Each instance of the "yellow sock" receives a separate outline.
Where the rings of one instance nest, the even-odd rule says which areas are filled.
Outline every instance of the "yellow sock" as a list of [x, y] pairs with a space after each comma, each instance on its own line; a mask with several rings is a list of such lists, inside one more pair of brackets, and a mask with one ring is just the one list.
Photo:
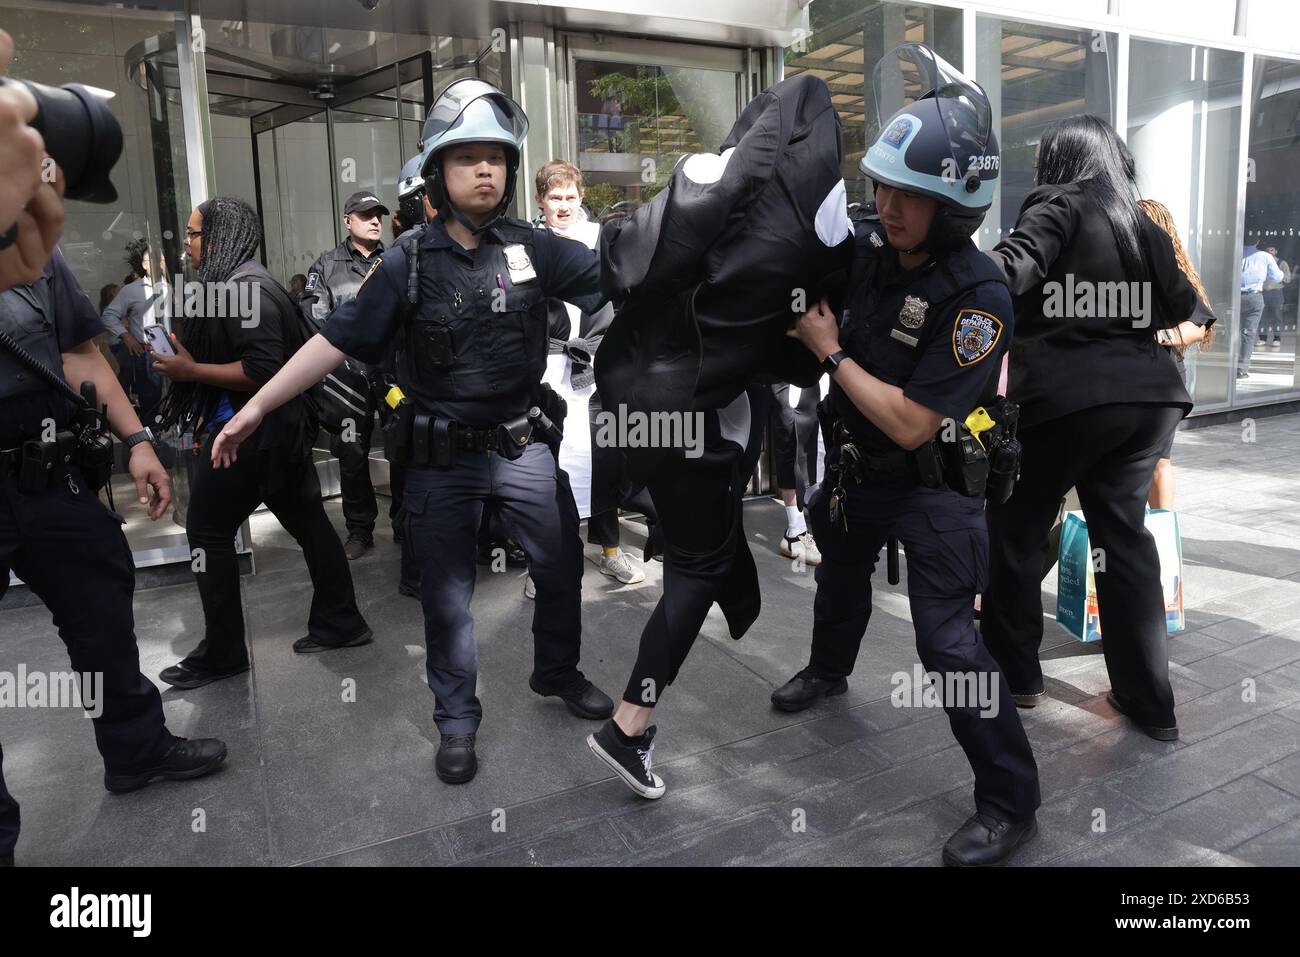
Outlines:
[[608, 558], [615, 557], [619, 551], [618, 545], [613, 547], [602, 547], [602, 551], [603, 557]]

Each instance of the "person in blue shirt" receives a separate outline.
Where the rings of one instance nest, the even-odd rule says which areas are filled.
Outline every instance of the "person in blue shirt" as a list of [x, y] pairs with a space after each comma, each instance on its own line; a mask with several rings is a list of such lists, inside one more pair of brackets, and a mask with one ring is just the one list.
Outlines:
[[1240, 329], [1241, 340], [1236, 371], [1236, 379], [1243, 379], [1248, 377], [1258, 329], [1265, 305], [1264, 287], [1266, 282], [1279, 283], [1283, 281], [1283, 274], [1271, 254], [1258, 248], [1258, 236], [1251, 236], [1244, 248], [1241, 262], [1240, 279], [1241, 318]]
[[552, 296], [593, 312], [601, 303], [598, 257], [585, 245], [504, 215], [512, 200], [527, 120], [519, 106], [483, 80], [463, 79], [452, 82], [434, 102], [423, 130], [426, 228], [385, 251], [352, 300], [333, 312], [324, 328], [226, 424], [211, 453], [216, 466], [239, 466], [245, 445], [262, 419], [315, 383], [346, 356], [378, 365], [398, 337], [402, 342], [396, 377], [408, 403], [400, 436], [410, 447], [404, 492], [405, 535], [419, 567], [427, 653], [427, 679], [435, 698], [434, 719], [442, 736], [434, 770], [445, 784], [466, 783], [477, 773], [475, 737], [483, 712], [476, 692], [477, 656], [470, 604], [475, 585], [475, 539], [485, 504], [495, 503], [528, 557], [536, 594], [532, 626], [535, 655], [529, 686], [537, 695], [559, 697], [573, 714], [592, 721], [610, 717], [614, 702], [580, 672], [580, 593], [583, 559], [577, 511], [568, 481], [541, 429], [531, 427], [526, 413], [541, 400], [548, 339], [546, 300]]

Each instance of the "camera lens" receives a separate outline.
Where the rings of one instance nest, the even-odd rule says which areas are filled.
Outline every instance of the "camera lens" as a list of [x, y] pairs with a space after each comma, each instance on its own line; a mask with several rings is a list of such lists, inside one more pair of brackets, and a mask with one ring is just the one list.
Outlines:
[[47, 151], [63, 171], [66, 183], [65, 198], [103, 204], [114, 202], [118, 196], [109, 176], [122, 151], [122, 134], [119, 124], [108, 109], [105, 99], [81, 84], [70, 84], [56, 88], [28, 81], [0, 78], [0, 83], [19, 82], [31, 92], [37, 103], [37, 115], [30, 125], [42, 134]]

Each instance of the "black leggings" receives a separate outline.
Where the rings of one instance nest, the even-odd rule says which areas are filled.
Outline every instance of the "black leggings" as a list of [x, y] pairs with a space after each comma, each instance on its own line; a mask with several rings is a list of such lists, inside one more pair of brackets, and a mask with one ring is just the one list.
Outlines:
[[211, 437], [198, 454], [187, 515], [187, 534], [205, 618], [205, 636], [196, 649], [183, 660], [185, 664], [213, 670], [230, 670], [248, 663], [234, 539], [239, 528], [262, 501], [302, 548], [313, 586], [308, 633], [326, 644], [338, 644], [354, 638], [368, 629], [357, 607], [353, 584], [342, 544], [325, 511], [316, 470], [310, 459], [293, 466], [288, 475], [279, 475], [275, 492], [263, 495], [275, 470], [269, 453], [245, 448], [228, 469], [214, 469], [211, 463]]
[[740, 638], [757, 617], [760, 603], [756, 569], [741, 527], [740, 494], [743, 486], [735, 479], [741, 450], [732, 443], [710, 442], [699, 459], [678, 458], [660, 468], [646, 484], [656, 509], [665, 553], [663, 593], [641, 635], [637, 659], [623, 695], [624, 702], [652, 707], [675, 678], [715, 600], [721, 606], [733, 638]]

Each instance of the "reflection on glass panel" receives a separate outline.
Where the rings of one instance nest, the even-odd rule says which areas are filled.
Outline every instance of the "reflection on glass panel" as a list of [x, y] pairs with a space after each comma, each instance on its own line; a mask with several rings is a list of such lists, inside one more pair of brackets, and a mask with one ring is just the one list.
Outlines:
[[1254, 60], [1246, 202], [1246, 232], [1258, 236], [1258, 247], [1270, 253], [1283, 278], [1264, 281], [1262, 310], [1255, 331], [1239, 330], [1239, 350], [1251, 349], [1248, 377], [1236, 380], [1238, 397], [1248, 397], [1267, 392], [1290, 391], [1296, 388], [1297, 302], [1300, 283], [1296, 278], [1300, 259], [1300, 62], [1261, 57]]
[[1240, 53], [1134, 38], [1130, 48], [1129, 121], [1127, 141], [1136, 161], [1139, 195], [1160, 202], [1170, 210], [1192, 264], [1199, 273], [1218, 320], [1209, 344], [1190, 348], [1185, 356], [1186, 384], [1198, 405], [1226, 402], [1229, 396], [1233, 298], [1237, 288], [1239, 253], [1235, 232], [1239, 161], [1242, 57]]
[[842, 168], [850, 203], [861, 202], [866, 198], [866, 182], [858, 166], [866, 147], [878, 134], [870, 76], [876, 62], [888, 51], [905, 42], [924, 42], [949, 62], [960, 67], [962, 52], [962, 16], [961, 11], [925, 5], [853, 0], [818, 0], [810, 9], [810, 35], [785, 50], [785, 77], [808, 73], [826, 81], [844, 130], [844, 157]]
[[648, 200], [663, 187], [680, 155], [700, 151], [716, 151], [737, 119], [737, 73], [726, 71], [580, 60], [576, 61], [576, 114], [579, 166], [584, 172], [587, 212], [596, 218], [619, 202], [635, 206]]
[[976, 31], [977, 59], [976, 78], [989, 96], [994, 116], [1002, 119], [996, 130], [1001, 145], [1001, 171], [998, 194], [977, 237], [980, 248], [991, 248], [1003, 232], [1012, 229], [1022, 203], [1035, 184], [1034, 155], [1043, 130], [1054, 121], [1074, 115], [1093, 114], [1113, 124], [1116, 63], [1114, 34], [1004, 20], [980, 15]]
[[[281, 213], [280, 270], [271, 269], [272, 274], [286, 285], [291, 274], [304, 273], [319, 254], [335, 245], [335, 221], [338, 216], [333, 208], [329, 184], [331, 176], [325, 117], [323, 113], [273, 130], [272, 168], [269, 180], [263, 166], [262, 187], [264, 195], [272, 188], [278, 193]], [[339, 157], [348, 155], [340, 150]]]

